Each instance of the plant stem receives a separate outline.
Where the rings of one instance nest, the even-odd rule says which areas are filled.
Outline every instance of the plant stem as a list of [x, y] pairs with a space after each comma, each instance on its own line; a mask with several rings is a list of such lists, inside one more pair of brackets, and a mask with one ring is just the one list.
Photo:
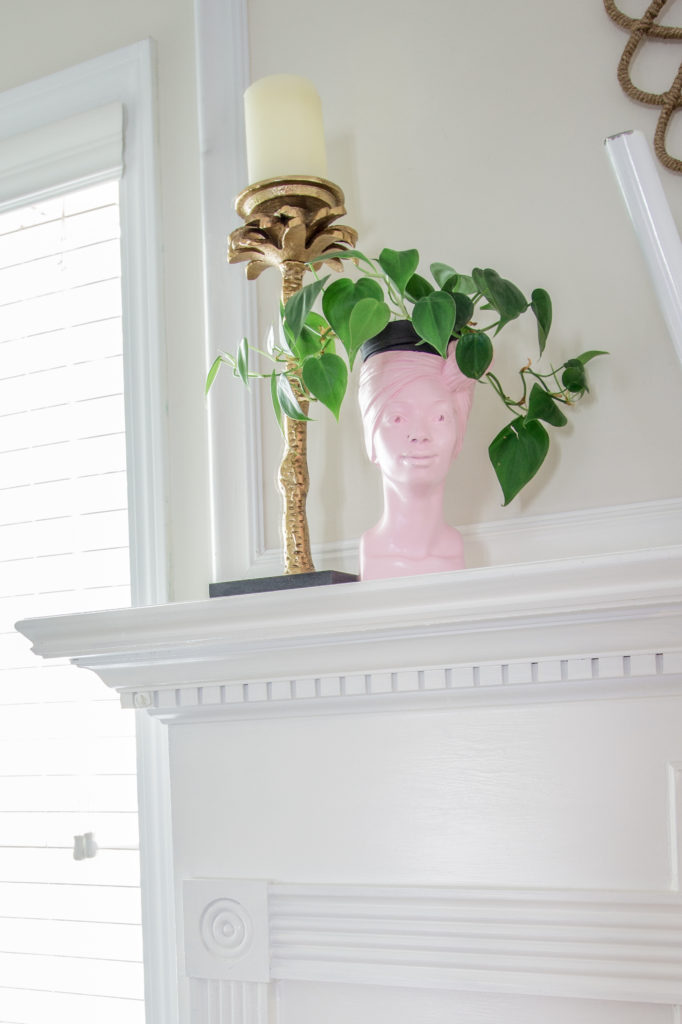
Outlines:
[[[562, 387], [557, 376], [557, 371], [553, 369], [547, 374], [541, 374], [531, 369], [529, 365], [520, 371], [521, 374], [529, 374], [538, 380], [541, 385], [553, 399], [567, 405], [572, 405], [573, 403], [565, 388]], [[556, 387], [556, 391], [552, 391], [545, 383], [546, 378], [553, 378]]]
[[518, 410], [522, 410], [523, 403], [525, 400], [525, 393], [522, 402], [515, 401], [506, 395], [502, 386], [497, 377], [488, 371], [486, 378], [506, 407], [513, 411]]

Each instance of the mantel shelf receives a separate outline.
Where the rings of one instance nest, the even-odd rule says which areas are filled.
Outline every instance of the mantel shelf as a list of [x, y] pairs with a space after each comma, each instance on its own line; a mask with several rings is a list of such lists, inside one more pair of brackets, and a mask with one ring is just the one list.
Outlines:
[[682, 546], [627, 553], [244, 596], [25, 620], [16, 627], [32, 641], [34, 652], [47, 658], [65, 658], [94, 671], [121, 694], [123, 706], [143, 708], [168, 719], [280, 713], [285, 707], [300, 711], [401, 707], [407, 702], [546, 700], [628, 693], [646, 686], [649, 692], [668, 692], [682, 663]]

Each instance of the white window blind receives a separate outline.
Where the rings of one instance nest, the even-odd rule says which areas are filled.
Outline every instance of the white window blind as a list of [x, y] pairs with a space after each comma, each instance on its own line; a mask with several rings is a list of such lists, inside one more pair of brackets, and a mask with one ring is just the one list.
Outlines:
[[24, 205], [29, 197], [33, 199], [60, 191], [69, 191], [78, 185], [120, 176], [123, 164], [123, 105], [119, 102], [114, 102], [0, 140], [0, 202], [4, 207]]
[[[136, 798], [134, 716], [122, 713], [110, 691], [93, 675], [64, 664], [45, 663], [33, 657], [12, 624], [20, 618], [130, 604], [130, 585], [123, 388], [118, 182], [110, 181], [0, 213], [0, 1024], [45, 1024], [49, 1021], [143, 1024], [144, 1017]], [[92, 832], [100, 848], [94, 858], [73, 859], [74, 836]]]

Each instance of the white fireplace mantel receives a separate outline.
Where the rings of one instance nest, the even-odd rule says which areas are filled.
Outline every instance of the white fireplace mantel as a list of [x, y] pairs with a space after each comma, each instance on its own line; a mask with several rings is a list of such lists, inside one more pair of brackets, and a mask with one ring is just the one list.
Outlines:
[[273, 709], [314, 711], [390, 707], [423, 702], [547, 700], [669, 690], [682, 666], [682, 546], [618, 555], [526, 564], [382, 581], [246, 595], [195, 602], [24, 620], [16, 625], [32, 642], [35, 652], [47, 658], [64, 657], [95, 672], [120, 693], [124, 707], [144, 708], [168, 720], [272, 713]]
[[[169, 902], [177, 904], [180, 1024], [413, 1024], [414, 1020], [544, 1024], [548, 1020], [588, 1024], [673, 1024], [682, 1014], [682, 895], [682, 546], [602, 556], [29, 620], [17, 624], [39, 654], [91, 669], [120, 694], [123, 707], [143, 709], [170, 729], [140, 717], [170, 739], [170, 786], [174, 835], [158, 841], [173, 853]], [[153, 798], [140, 808], [150, 836], [158, 832], [158, 809]]]

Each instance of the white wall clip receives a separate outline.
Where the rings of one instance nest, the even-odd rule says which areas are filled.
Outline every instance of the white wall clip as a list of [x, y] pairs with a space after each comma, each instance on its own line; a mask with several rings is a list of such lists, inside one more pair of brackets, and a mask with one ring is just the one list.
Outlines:
[[73, 856], [74, 860], [79, 860], [95, 858], [98, 848], [93, 832], [88, 832], [82, 835], [74, 835], [74, 841]]

